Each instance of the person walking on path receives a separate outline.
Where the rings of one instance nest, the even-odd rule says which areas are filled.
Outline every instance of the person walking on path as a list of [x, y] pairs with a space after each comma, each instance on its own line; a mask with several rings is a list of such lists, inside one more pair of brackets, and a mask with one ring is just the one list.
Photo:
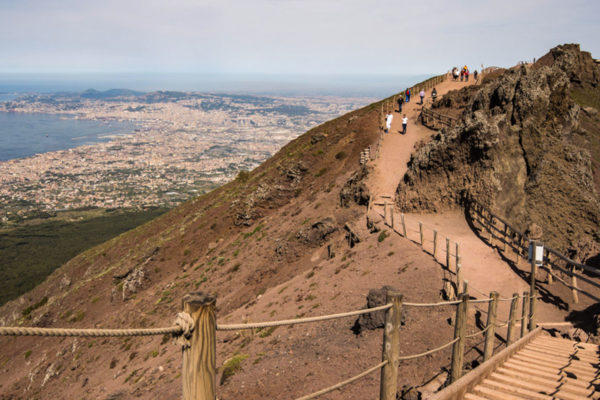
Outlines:
[[410, 99], [411, 93], [410, 89], [406, 89], [405, 92], [406, 99], [406, 103], [410, 102]]
[[388, 133], [389, 133], [392, 124], [393, 116], [390, 112], [386, 117], [386, 128], [385, 132]]
[[470, 73], [468, 69], [466, 69], [465, 72], [465, 81], [468, 82], [469, 80], [469, 75]]
[[420, 99], [421, 100], [420, 103], [422, 106], [424, 103], [425, 93], [424, 89], [421, 89], [419, 93]]
[[405, 135], [407, 130], [408, 117], [407, 119], [406, 114], [404, 114], [402, 120], [402, 129], [403, 127], [402, 134]]
[[402, 112], [402, 108], [404, 101], [404, 97], [402, 96], [398, 96], [397, 102], [398, 102], [399, 109], [398, 112], [400, 113]]
[[435, 87], [434, 87], [431, 94], [432, 100], [432, 102], [436, 102], [435, 101], [437, 97], [437, 91]]
[[478, 81], [478, 72], [476, 69], [473, 74], [475, 82], [476, 84]]

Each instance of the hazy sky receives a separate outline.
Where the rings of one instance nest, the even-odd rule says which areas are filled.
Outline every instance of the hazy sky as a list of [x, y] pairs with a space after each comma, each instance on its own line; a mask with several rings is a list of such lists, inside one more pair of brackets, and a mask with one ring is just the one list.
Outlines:
[[556, 44], [576, 42], [600, 59], [600, 0], [417, 0], [148, 0], [0, 0], [0, 72], [176, 72], [372, 74], [414, 74], [439, 73], [456, 64], [509, 66], [519, 61], [541, 56]]

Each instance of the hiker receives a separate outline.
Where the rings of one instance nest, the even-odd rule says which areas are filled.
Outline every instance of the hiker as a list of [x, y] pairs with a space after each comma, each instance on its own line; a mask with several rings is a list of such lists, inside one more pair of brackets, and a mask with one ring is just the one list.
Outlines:
[[432, 102], [436, 102], [435, 101], [437, 97], [437, 91], [435, 87], [434, 87], [431, 94], [432, 100]]
[[424, 103], [425, 93], [424, 89], [421, 89], [419, 93], [420, 99], [421, 100], [420, 104], [423, 105]]
[[407, 119], [406, 114], [404, 114], [402, 120], [402, 134], [405, 135], [407, 130], [408, 117]]
[[478, 72], [476, 69], [473, 74], [475, 82], [477, 83], [478, 81]]
[[386, 133], [389, 133], [392, 124], [393, 116], [390, 112], [386, 117]]
[[411, 93], [410, 89], [406, 89], [405, 92], [406, 99], [406, 103], [410, 102], [410, 99]]
[[404, 101], [404, 97], [402, 96], [398, 96], [397, 102], [398, 102], [399, 109], [398, 112], [400, 113], [402, 112], [402, 108]]
[[469, 73], [470, 73], [468, 69], [466, 69], [465, 72], [465, 81], [468, 82], [469, 80]]
[[459, 76], [459, 72], [457, 67], [454, 67], [453, 70], [453, 77], [454, 81], [458, 81]]

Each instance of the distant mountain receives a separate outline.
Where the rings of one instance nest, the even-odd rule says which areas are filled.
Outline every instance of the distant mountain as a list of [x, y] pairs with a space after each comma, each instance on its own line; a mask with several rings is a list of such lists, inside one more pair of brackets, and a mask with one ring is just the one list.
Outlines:
[[127, 97], [135, 97], [143, 95], [145, 93], [128, 89], [111, 89], [104, 91], [100, 91], [92, 88], [87, 90], [86, 90], [80, 94], [80, 97], [89, 99], [104, 100], [109, 99], [113, 99]]

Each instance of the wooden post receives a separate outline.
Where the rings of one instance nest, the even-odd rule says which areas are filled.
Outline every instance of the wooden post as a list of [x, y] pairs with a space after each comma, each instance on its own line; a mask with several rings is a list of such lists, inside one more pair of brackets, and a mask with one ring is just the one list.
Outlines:
[[455, 267], [456, 271], [456, 283], [457, 291], [458, 293], [462, 293], [466, 291], [466, 287], [461, 288], [461, 283], [463, 283], [461, 268], [460, 260], [461, 259], [457, 258]]
[[576, 272], [575, 265], [571, 266], [571, 278], [572, 294], [574, 303], [579, 303], [578, 293], [577, 286], [577, 278], [575, 274]]
[[498, 301], [499, 294], [496, 292], [490, 292], [490, 298], [491, 300], [488, 305], [488, 317], [486, 326], [487, 330], [485, 334], [485, 340], [483, 360], [486, 361], [493, 355], [495, 334], [496, 320]]
[[519, 297], [518, 293], [514, 293], [511, 301], [509, 317], [509, 324], [507, 330], [507, 347], [511, 345], [515, 340], [515, 332], [514, 332], [517, 313], [518, 301]]
[[386, 297], [386, 302], [394, 305], [386, 310], [385, 321], [382, 356], [382, 361], [388, 361], [381, 370], [380, 389], [380, 400], [395, 400], [397, 393], [397, 383], [400, 348], [400, 333], [402, 306], [402, 294], [395, 291], [388, 290]]
[[390, 203], [390, 211], [391, 227], [393, 231], [394, 229], [394, 202]]
[[437, 246], [437, 238], [438, 234], [437, 230], [434, 230], [433, 233], [433, 255], [434, 259], [436, 258]]
[[419, 222], [420, 241], [421, 248], [422, 246], [423, 248], [424, 243], [423, 230], [423, 226], [422, 222]]
[[453, 344], [450, 382], [453, 383], [461, 377], [462, 375], [466, 329], [468, 301], [469, 297], [467, 293], [460, 294], [461, 303], [457, 304], [457, 309], [455, 325], [454, 338], [459, 340]]
[[546, 248], [544, 246], [544, 251], [546, 254], [545, 260], [547, 261], [546, 266], [548, 274], [546, 276], [546, 283], [551, 284], [552, 284], [553, 280], [552, 271], [552, 263], [550, 260], [550, 254]]
[[406, 239], [407, 236], [407, 233], [405, 221], [405, 217], [404, 214], [401, 214], [401, 220], [403, 235]]
[[506, 252], [506, 242], [508, 241], [507, 236], [508, 227], [505, 223], [504, 227], [503, 236], [503, 252]]
[[215, 310], [216, 298], [204, 292], [196, 292], [184, 296], [182, 300], [184, 312], [190, 315], [194, 322], [194, 327], [190, 341], [190, 346], [183, 346], [183, 369], [182, 373], [183, 383], [183, 400], [216, 400], [216, 323]]
[[535, 289], [536, 281], [536, 265], [535, 254], [536, 244], [538, 244], [534, 241], [530, 241], [530, 246], [534, 246], [533, 247], [530, 264], [531, 269], [530, 278], [530, 293], [533, 293]]
[[536, 308], [537, 295], [537, 291], [534, 290], [531, 294], [530, 299], [530, 308], [529, 327], [529, 331], [533, 331], [536, 327], [536, 318], [535, 314]]
[[528, 321], [529, 311], [529, 292], [525, 291], [522, 295], [522, 302], [521, 333], [521, 337], [525, 336], [527, 332]]
[[449, 271], [451, 270], [450, 267], [450, 239], [448, 238], [446, 238], [446, 265]]
[[456, 263], [455, 263], [457, 267], [456, 268], [458, 272], [458, 264], [460, 263], [459, 250], [459, 244], [457, 241], [455, 248], [455, 257]]

